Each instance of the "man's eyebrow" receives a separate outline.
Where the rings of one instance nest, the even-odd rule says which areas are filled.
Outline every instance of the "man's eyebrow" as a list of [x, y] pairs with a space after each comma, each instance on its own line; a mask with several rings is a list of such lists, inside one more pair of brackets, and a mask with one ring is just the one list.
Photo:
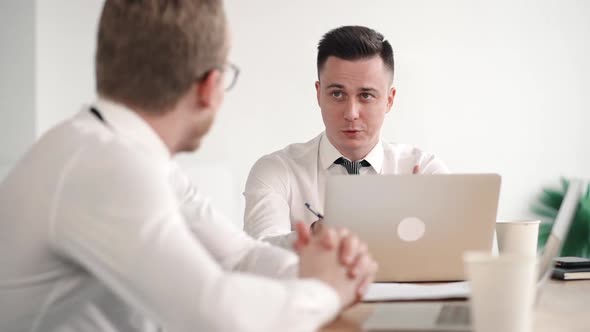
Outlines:
[[359, 89], [362, 92], [370, 92], [377, 93], [378, 91], [377, 89], [369, 87], [364, 87]]
[[344, 85], [337, 83], [331, 83], [333, 84], [329, 84], [326, 88], [327, 89], [334, 88], [338, 88], [343, 89], [344, 87]]
[[[368, 87], [361, 87], [363, 88], [359, 88], [358, 91], [363, 92], [367, 92], [378, 93], [378, 91], [376, 88]], [[333, 84], [329, 84], [326, 88], [327, 89], [334, 88], [343, 89], [346, 87], [342, 84], [336, 83], [331, 83]]]

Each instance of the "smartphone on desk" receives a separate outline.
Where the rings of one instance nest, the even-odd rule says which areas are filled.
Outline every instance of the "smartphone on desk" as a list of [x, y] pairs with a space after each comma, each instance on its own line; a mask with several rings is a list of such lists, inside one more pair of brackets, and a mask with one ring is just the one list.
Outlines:
[[554, 259], [555, 263], [555, 267], [564, 268], [568, 269], [571, 268], [590, 268], [590, 259], [581, 257], [565, 256], [567, 257], [559, 257]]

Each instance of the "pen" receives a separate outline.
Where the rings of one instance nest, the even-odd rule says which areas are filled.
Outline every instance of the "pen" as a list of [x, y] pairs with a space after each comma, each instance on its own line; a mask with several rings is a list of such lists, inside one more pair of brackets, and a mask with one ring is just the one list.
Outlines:
[[314, 210], [309, 203], [304, 203], [304, 204], [308, 210], [316, 216], [319, 218], [317, 219], [322, 219], [324, 218], [322, 214]]

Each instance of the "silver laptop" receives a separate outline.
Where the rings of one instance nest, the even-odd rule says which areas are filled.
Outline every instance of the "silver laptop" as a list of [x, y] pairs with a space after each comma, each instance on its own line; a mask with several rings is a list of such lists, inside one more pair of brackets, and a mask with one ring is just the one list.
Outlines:
[[371, 253], [380, 266], [375, 281], [394, 282], [423, 282], [464, 280], [462, 253], [468, 250], [492, 250], [501, 178], [495, 174], [447, 174], [443, 175], [387, 175], [365, 176], [333, 176], [328, 178], [326, 189], [324, 222], [349, 228], [368, 244]]
[[[375, 305], [375, 310], [364, 323], [363, 330], [372, 332], [385, 331], [471, 331], [469, 303], [464, 301], [462, 302], [442, 302], [380, 303]], [[539, 260], [539, 277], [537, 285], [537, 304], [542, 293], [542, 288], [552, 271], [554, 258], [557, 257], [562, 248], [563, 242], [569, 230], [582, 192], [586, 190], [587, 184], [581, 181], [573, 180], [570, 184], [554, 224], [542, 255]]]

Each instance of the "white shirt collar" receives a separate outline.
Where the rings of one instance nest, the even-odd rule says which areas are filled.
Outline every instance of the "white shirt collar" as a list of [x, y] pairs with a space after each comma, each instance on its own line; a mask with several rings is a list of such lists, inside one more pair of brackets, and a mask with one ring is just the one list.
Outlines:
[[[324, 131], [320, 139], [319, 148], [319, 156], [322, 168], [327, 169], [332, 166], [335, 160], [343, 155], [332, 145]], [[370, 163], [372, 168], [376, 171], [377, 174], [380, 174], [382, 169], [384, 158], [384, 150], [381, 138], [380, 136], [379, 140], [375, 146], [364, 158], [366, 160]]]
[[147, 123], [135, 112], [123, 105], [107, 99], [100, 97], [93, 104], [94, 106], [104, 119], [105, 123], [119, 135], [131, 140], [146, 148], [158, 157], [170, 160], [170, 152], [160, 137], [148, 123]]
[[368, 161], [376, 172], [378, 174], [382, 174], [382, 168], [385, 156], [384, 147], [381, 137], [380, 136], [378, 141], [374, 148], [363, 158]]

